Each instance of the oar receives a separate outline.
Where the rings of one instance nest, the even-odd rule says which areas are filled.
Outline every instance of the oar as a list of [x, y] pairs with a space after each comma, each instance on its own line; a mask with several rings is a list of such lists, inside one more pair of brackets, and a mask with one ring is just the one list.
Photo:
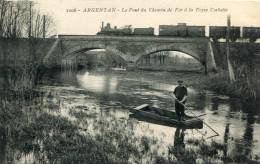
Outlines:
[[[193, 112], [191, 112], [196, 118], [204, 122], [204, 124], [212, 130], [216, 135], [213, 136], [219, 136], [219, 133], [215, 131], [212, 127], [201, 119], [196, 116]], [[177, 99], [171, 95], [170, 96], [172, 97], [179, 103], [185, 107], [187, 109], [191, 111], [191, 109], [186, 106], [186, 105], [182, 103]]]
[[170, 96], [174, 98], [176, 101], [182, 105], [192, 113], [195, 118], [196, 118], [206, 115], [205, 113], [197, 116], [197, 115], [193, 113], [191, 109], [186, 106], [186, 105], [182, 103], [177, 99], [175, 98], [177, 97], [173, 97], [170, 93]]

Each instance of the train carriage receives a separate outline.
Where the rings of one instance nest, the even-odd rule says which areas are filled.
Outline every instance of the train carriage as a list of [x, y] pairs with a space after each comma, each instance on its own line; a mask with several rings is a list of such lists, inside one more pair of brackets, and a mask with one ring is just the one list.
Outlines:
[[[225, 26], [210, 26], [209, 29], [209, 37], [213, 38], [214, 41], [215, 39], [215, 41], [221, 38], [225, 39], [227, 35], [227, 27]], [[232, 26], [230, 28], [230, 36], [229, 36], [231, 41], [236, 41], [239, 37], [240, 39], [240, 27]]]
[[205, 26], [187, 26], [187, 30], [189, 38], [190, 37], [205, 37]]
[[134, 28], [133, 35], [138, 35], [153, 36], [154, 34], [154, 28], [150, 27], [148, 28]]
[[240, 38], [240, 27], [232, 26], [230, 28], [230, 40], [234, 42], [235, 41], [239, 38]]
[[185, 23], [179, 23], [176, 25], [159, 25], [159, 36], [168, 36], [183, 37], [187, 37], [187, 27]]
[[260, 38], [260, 27], [243, 27], [242, 30], [243, 38], [249, 38], [250, 40], [250, 42], [255, 42], [256, 40], [256, 39]]
[[178, 36], [178, 29], [176, 25], [159, 25], [159, 36]]
[[187, 33], [187, 28], [186, 23], [179, 23], [177, 24], [178, 36], [183, 37], [187, 37], [188, 36]]
[[184, 37], [205, 37], [205, 26], [188, 26], [184, 23], [178, 23], [178, 25], [160, 25], [159, 28], [159, 36], [167, 36]]
[[209, 37], [210, 37], [214, 40], [216, 41], [217, 40], [221, 38], [225, 38], [226, 36], [226, 31], [227, 29], [226, 28], [228, 27], [224, 26], [210, 26], [209, 29]]

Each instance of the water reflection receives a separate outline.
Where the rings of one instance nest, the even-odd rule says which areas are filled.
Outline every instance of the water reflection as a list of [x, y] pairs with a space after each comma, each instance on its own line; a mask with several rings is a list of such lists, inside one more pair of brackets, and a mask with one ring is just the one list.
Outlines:
[[218, 111], [219, 106], [219, 102], [217, 100], [213, 99], [212, 100], [212, 105], [211, 109], [214, 111]]
[[224, 136], [224, 140], [223, 145], [224, 143], [223, 154], [223, 158], [227, 158], [228, 143], [228, 140], [230, 136], [229, 131], [229, 125], [231, 124], [227, 123], [225, 129]]
[[96, 92], [106, 94], [110, 94], [115, 93], [117, 88], [118, 82], [117, 78], [109, 76], [110, 75], [92, 75], [88, 72], [86, 72], [82, 75], [77, 75], [77, 80], [80, 86], [85, 89], [92, 92]]
[[185, 129], [177, 128], [175, 132], [174, 139], [174, 147], [178, 155], [177, 156], [178, 159], [178, 156], [183, 155], [181, 154], [183, 150], [184, 149], [185, 149], [184, 139], [185, 133]]
[[[253, 143], [254, 124], [256, 119], [255, 120], [255, 115], [253, 111], [251, 110], [249, 110], [249, 112], [247, 114], [245, 130], [243, 137], [244, 143], [245, 143], [244, 148], [245, 148], [244, 151], [244, 155], [246, 156], [250, 156], [251, 154]], [[250, 109], [250, 106], [246, 106], [247, 109]], [[251, 108], [252, 110], [252, 107]]]
[[7, 145], [6, 138], [6, 129], [4, 127], [0, 127], [0, 163], [2, 164], [6, 164], [6, 143]]

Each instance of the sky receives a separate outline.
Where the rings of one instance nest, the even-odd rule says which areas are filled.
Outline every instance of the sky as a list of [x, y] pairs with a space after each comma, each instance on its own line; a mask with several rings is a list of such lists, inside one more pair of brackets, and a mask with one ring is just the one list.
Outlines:
[[[158, 26], [163, 24], [167, 25], [181, 23], [187, 23], [187, 25], [203, 25], [207, 26], [212, 25], [226, 25], [227, 14], [231, 14], [231, 25], [240, 26], [260, 26], [260, 0], [247, 1], [243, 0], [230, 0], [228, 1], [222, 0], [148, 0], [71, 0], [34, 0], [37, 2], [36, 6], [44, 13], [52, 16], [55, 22], [57, 34], [95, 35], [100, 29], [102, 20], [106, 23], [110, 22], [112, 26], [121, 27], [125, 25], [132, 25], [132, 27], [155, 27], [155, 33], [158, 34]], [[93, 8], [106, 8], [106, 12], [102, 11], [93, 11]], [[111, 8], [115, 8], [115, 12], [107, 12]], [[84, 12], [84, 10], [91, 10], [91, 12]]]

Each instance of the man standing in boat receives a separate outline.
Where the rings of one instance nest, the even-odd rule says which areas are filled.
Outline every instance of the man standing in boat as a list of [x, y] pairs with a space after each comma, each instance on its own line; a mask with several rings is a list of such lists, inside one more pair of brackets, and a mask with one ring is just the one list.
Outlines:
[[175, 108], [176, 114], [178, 118], [179, 121], [183, 120], [184, 114], [185, 116], [184, 112], [184, 108], [183, 104], [185, 104], [188, 94], [187, 89], [184, 85], [183, 87], [183, 82], [182, 80], [178, 80], [178, 86], [174, 89], [173, 96], [175, 100]]

